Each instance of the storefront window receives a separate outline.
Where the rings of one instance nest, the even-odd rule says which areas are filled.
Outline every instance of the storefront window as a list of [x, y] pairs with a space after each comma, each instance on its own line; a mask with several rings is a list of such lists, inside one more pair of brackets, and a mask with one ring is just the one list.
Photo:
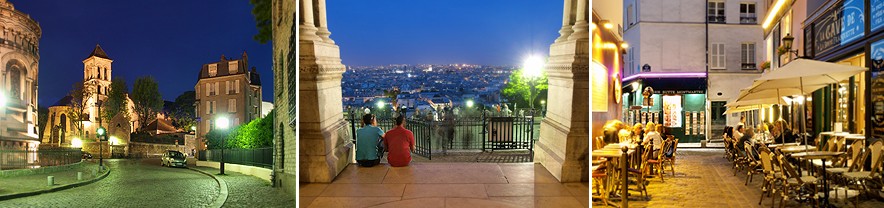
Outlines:
[[663, 122], [664, 126], [669, 127], [682, 127], [682, 97], [679, 95], [663, 95]]

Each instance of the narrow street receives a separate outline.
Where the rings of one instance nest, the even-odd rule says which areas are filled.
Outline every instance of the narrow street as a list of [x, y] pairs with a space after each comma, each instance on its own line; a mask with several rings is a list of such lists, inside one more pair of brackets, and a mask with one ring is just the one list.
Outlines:
[[211, 203], [218, 195], [219, 187], [213, 179], [195, 171], [182, 168], [170, 168], [161, 166], [159, 159], [134, 160], [122, 159], [110, 159], [104, 161], [107, 166], [111, 168], [111, 173], [106, 178], [91, 184], [56, 192], [4, 201], [0, 201], [0, 207], [148, 207], [204, 207]]

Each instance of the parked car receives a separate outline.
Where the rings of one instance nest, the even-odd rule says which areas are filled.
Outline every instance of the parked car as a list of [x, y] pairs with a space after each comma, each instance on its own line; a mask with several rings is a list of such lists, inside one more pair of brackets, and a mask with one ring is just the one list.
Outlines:
[[91, 159], [93, 158], [92, 154], [91, 154], [87, 152], [82, 152], [82, 158], [85, 159]]
[[163, 154], [162, 161], [162, 166], [177, 167], [186, 167], [186, 156], [182, 153], [178, 151], [172, 150], [168, 150]]

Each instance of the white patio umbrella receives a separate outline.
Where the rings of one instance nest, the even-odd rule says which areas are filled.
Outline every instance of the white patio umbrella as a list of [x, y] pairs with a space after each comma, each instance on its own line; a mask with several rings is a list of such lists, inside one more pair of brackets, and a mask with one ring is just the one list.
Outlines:
[[[807, 95], [818, 89], [830, 84], [834, 84], [840, 82], [867, 70], [868, 68], [840, 64], [804, 59], [797, 59], [776, 70], [764, 74], [755, 81], [751, 87], [747, 88], [746, 93], [738, 97], [737, 101], [746, 100], [753, 95], [769, 93], [765, 91], [774, 90], [779, 94], [786, 90], [791, 94], [798, 93], [801, 95]], [[802, 129], [802, 136], [806, 142], [806, 125]]]

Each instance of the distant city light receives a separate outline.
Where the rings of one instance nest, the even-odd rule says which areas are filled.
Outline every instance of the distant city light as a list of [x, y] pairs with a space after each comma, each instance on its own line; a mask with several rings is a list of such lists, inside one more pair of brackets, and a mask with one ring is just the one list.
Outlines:
[[536, 56], [532, 56], [527, 59], [526, 60], [524, 64], [524, 69], [523, 76], [528, 77], [538, 77], [541, 75], [543, 66], [543, 61], [540, 57]]

